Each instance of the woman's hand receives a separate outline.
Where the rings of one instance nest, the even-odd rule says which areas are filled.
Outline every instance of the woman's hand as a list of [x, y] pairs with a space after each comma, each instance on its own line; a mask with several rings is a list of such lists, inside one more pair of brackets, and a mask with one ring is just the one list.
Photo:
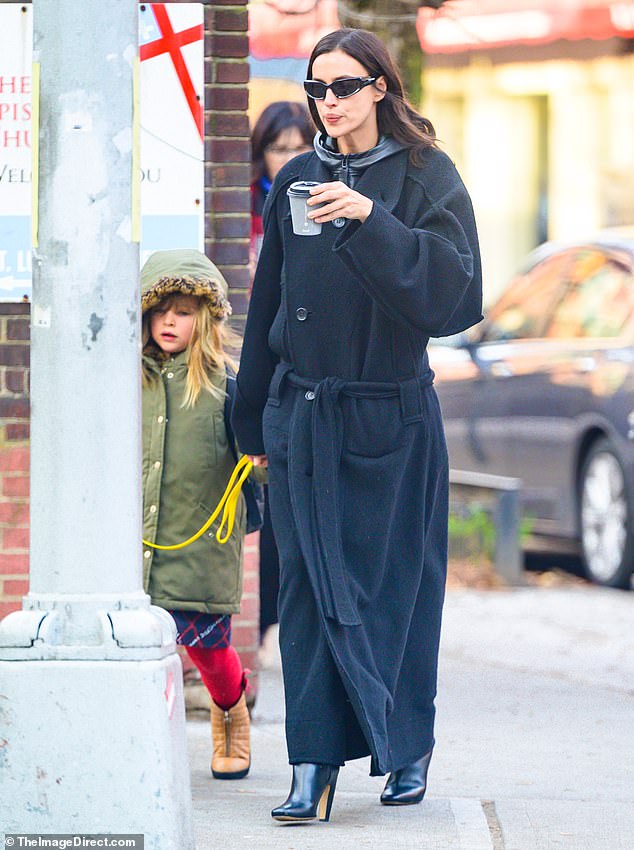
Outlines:
[[246, 455], [253, 464], [254, 467], [259, 467], [268, 468], [268, 460], [266, 455]]
[[319, 203], [325, 203], [323, 207], [308, 213], [308, 218], [320, 223], [331, 221], [337, 218], [355, 219], [364, 222], [371, 213], [373, 206], [373, 201], [340, 181], [318, 184], [310, 189], [311, 196], [307, 202], [309, 208]]

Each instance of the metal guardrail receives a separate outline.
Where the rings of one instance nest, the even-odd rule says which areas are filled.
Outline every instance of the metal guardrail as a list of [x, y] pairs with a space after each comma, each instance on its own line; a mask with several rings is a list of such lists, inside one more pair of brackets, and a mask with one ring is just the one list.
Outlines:
[[519, 494], [522, 484], [521, 479], [478, 472], [450, 469], [449, 480], [451, 488], [466, 489], [472, 499], [479, 491], [487, 497], [494, 499], [493, 518], [495, 534], [494, 567], [499, 576], [512, 585], [523, 585], [523, 559], [519, 538], [520, 513], [519, 504]]

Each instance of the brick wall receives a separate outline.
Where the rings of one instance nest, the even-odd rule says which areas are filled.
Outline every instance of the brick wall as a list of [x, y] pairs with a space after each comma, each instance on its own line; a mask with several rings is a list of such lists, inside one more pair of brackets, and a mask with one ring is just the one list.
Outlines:
[[28, 390], [30, 309], [28, 304], [0, 304], [0, 618], [21, 606], [21, 597], [27, 590], [28, 581], [29, 511], [29, 394]]
[[[249, 69], [248, 65], [247, 6], [239, 0], [206, 0], [204, 13], [205, 31], [205, 252], [222, 270], [230, 286], [230, 296], [233, 307], [233, 324], [238, 332], [243, 331], [248, 300], [249, 277], [248, 266], [250, 219], [250, 143], [247, 113]], [[21, 607], [21, 596], [27, 592], [28, 568], [28, 520], [29, 404], [28, 397], [29, 327], [29, 304], [0, 304], [0, 617]], [[233, 641], [245, 664], [256, 672], [259, 629], [258, 534], [248, 536], [245, 547], [244, 590], [241, 614], [233, 619]], [[257, 690], [257, 678], [252, 676], [253, 693]]]
[[205, 186], [205, 253], [220, 267], [229, 283], [233, 310], [232, 324], [238, 332], [243, 331], [248, 300], [249, 280], [248, 262], [250, 223], [250, 133], [247, 113], [249, 68], [248, 64], [247, 5], [230, 0], [215, 0], [205, 6]]
[[[247, 113], [249, 69], [248, 62], [248, 20], [246, 3], [234, 0], [212, 0], [205, 5], [205, 253], [219, 266], [228, 282], [233, 310], [232, 325], [240, 333], [244, 330], [250, 281], [248, 268], [250, 221], [250, 131]], [[259, 561], [258, 534], [248, 536], [245, 543], [244, 580], [241, 613], [233, 618], [233, 643], [245, 666], [252, 670], [252, 697], [257, 693], [257, 650], [259, 642]]]

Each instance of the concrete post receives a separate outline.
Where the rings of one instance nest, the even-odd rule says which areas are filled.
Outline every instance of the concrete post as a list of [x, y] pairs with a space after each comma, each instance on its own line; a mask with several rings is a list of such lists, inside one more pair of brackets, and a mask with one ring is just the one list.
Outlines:
[[31, 586], [22, 609], [0, 622], [0, 714], [3, 778], [0, 821], [6, 832], [47, 833], [144, 833], [147, 847], [182, 850], [193, 847], [181, 669], [175, 651], [173, 622], [165, 612], [151, 606], [141, 584], [140, 447], [140, 365], [139, 250], [134, 199], [137, 176], [134, 91], [137, 57], [137, 5], [135, 0], [83, 0], [80, 11], [75, 0], [34, 0], [34, 58], [41, 68], [39, 185], [32, 316]]

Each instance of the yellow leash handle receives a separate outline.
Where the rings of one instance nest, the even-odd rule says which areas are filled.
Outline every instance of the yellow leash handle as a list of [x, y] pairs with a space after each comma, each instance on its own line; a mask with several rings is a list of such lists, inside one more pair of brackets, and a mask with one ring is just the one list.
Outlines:
[[[142, 541], [144, 545], [158, 550], [169, 551], [177, 550], [187, 546], [199, 539], [209, 528], [223, 510], [223, 515], [220, 525], [216, 533], [216, 538], [220, 544], [226, 543], [232, 533], [235, 520], [235, 515], [242, 485], [250, 473], [253, 466], [252, 461], [245, 455], [240, 458], [233, 471], [223, 495], [214, 511], [202, 527], [192, 536], [181, 543], [169, 545], [161, 545], [152, 543], [144, 539]], [[222, 534], [226, 523], [226, 532]]]

